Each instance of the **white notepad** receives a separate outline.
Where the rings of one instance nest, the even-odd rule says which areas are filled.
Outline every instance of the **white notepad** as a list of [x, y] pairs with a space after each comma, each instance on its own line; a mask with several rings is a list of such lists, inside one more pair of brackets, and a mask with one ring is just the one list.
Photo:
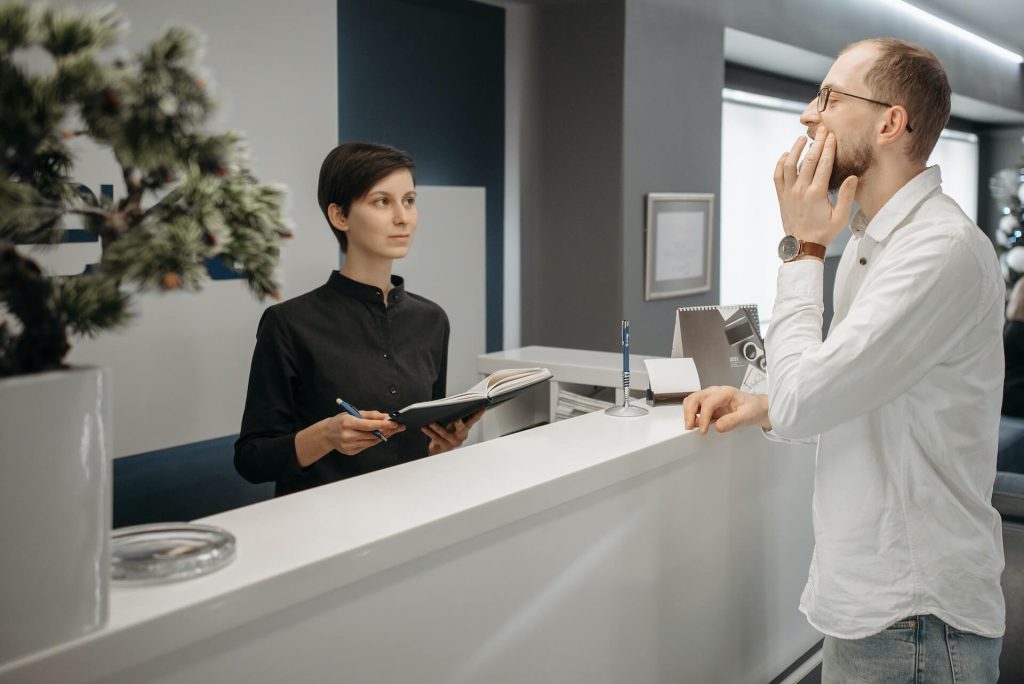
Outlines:
[[665, 402], [679, 402], [687, 395], [701, 389], [701, 383], [693, 359], [685, 356], [675, 358], [666, 358], [648, 359], [644, 361], [647, 370], [650, 386], [650, 390], [654, 403]]

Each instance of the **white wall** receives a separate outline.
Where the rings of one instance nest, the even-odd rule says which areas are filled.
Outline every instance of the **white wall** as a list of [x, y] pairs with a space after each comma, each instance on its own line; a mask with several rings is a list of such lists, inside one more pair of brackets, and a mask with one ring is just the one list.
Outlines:
[[453, 187], [419, 186], [417, 199], [421, 218], [414, 242], [407, 257], [394, 264], [393, 272], [404, 277], [407, 290], [436, 302], [446, 310], [451, 326], [448, 359], [447, 389], [449, 395], [464, 391], [479, 381], [475, 358], [486, 351], [485, 286], [485, 189], [481, 187]]
[[[221, 2], [211, 5], [191, 0], [172, 9], [138, 0], [126, 0], [118, 5], [132, 24], [126, 43], [131, 52], [153, 39], [169, 23], [190, 23], [207, 36], [204, 60], [212, 88], [222, 105], [212, 128], [236, 130], [246, 135], [252, 155], [252, 167], [260, 181], [279, 183], [288, 187], [287, 215], [296, 235], [283, 246], [280, 271], [285, 299], [322, 285], [339, 262], [338, 250], [316, 202], [317, 177], [322, 158], [337, 141], [338, 88], [335, 1], [306, 2], [299, 14], [288, 6], [270, 2]], [[208, 281], [201, 293], [143, 293], [135, 299], [136, 318], [126, 329], [90, 340], [75, 340], [69, 363], [108, 366], [113, 370], [114, 446], [116, 457], [232, 434], [239, 429], [257, 323], [265, 306], [275, 302], [258, 302], [240, 281]], [[464, 390], [476, 382], [475, 355], [485, 352], [484, 249], [484, 192], [482, 188], [420, 187], [421, 224], [411, 255], [395, 265], [395, 272], [406, 277], [408, 289], [445, 307], [452, 325], [448, 382], [451, 393]], [[117, 168], [104, 149], [82, 145], [75, 177], [98, 193], [100, 184], [114, 184], [116, 197], [124, 192]], [[98, 257], [98, 245], [73, 243], [40, 255], [51, 272], [74, 273]]]
[[[337, 85], [336, 6], [335, 0], [307, 0], [299, 13], [293, 5], [266, 0], [158, 3], [141, 0], [119, 0], [118, 7], [131, 23], [125, 44], [130, 52], [149, 42], [169, 23], [186, 23], [199, 29], [206, 37], [203, 65], [209, 70], [211, 88], [222, 104], [212, 128], [243, 132], [250, 144], [252, 169], [261, 181], [281, 183], [289, 188], [286, 213], [297, 235], [284, 246], [281, 268], [285, 297], [295, 296], [324, 282], [337, 261], [336, 244], [325, 226], [315, 198], [317, 176], [323, 156], [337, 140]], [[265, 304], [256, 301], [240, 281], [209, 282], [201, 294], [146, 294], [135, 299], [137, 318], [124, 332], [74, 342], [70, 363], [106, 365], [113, 369], [115, 454], [124, 455], [226, 435], [238, 430], [257, 323]], [[97, 189], [99, 184], [114, 182], [113, 164], [91, 156], [76, 167], [81, 181]]]
[[[778, 242], [784, 234], [773, 181], [773, 174], [779, 149], [785, 150], [806, 129], [798, 121], [799, 114], [724, 101], [722, 112], [722, 142], [720, 300], [723, 304], [757, 304], [761, 324], [771, 318], [775, 297], [775, 280], [779, 263], [774, 257]], [[789, 141], [780, 148], [780, 141]]]
[[979, 145], [977, 135], [945, 130], [937, 143], [928, 161], [928, 165], [939, 164], [941, 171], [943, 192], [955, 200], [968, 217], [977, 223], [978, 217], [979, 157]]
[[522, 342], [522, 278], [524, 273], [521, 249], [522, 226], [534, 220], [529, 206], [521, 202], [522, 194], [531, 192], [530, 177], [536, 174], [536, 167], [539, 162], [539, 58], [537, 40], [539, 25], [538, 7], [504, 0], [483, 0], [505, 9], [505, 163], [504, 264], [504, 350], [519, 347]]

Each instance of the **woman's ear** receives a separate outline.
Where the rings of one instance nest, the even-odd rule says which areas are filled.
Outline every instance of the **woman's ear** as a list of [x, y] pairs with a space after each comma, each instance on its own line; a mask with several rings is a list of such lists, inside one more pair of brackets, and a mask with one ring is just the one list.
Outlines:
[[328, 207], [327, 214], [331, 225], [338, 230], [347, 231], [349, 227], [346, 216], [344, 214], [340, 206], [335, 203], [331, 203]]

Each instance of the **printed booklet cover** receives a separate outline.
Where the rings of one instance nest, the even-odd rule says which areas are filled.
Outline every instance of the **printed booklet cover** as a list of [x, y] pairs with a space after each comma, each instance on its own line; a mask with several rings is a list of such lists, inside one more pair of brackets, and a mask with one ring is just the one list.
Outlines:
[[759, 330], [759, 322], [756, 305], [689, 307], [677, 309], [671, 357], [688, 357], [694, 360], [702, 388], [717, 385], [727, 385], [754, 393], [767, 393], [766, 361], [763, 342]]

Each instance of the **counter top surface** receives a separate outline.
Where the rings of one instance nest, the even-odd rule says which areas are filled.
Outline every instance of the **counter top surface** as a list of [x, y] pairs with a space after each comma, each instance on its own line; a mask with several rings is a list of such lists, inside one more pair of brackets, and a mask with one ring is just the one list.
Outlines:
[[[472, 537], [700, 451], [700, 436], [683, 428], [680, 406], [653, 407], [649, 415], [638, 418], [618, 418], [596, 413], [462, 448], [451, 452], [205, 518], [201, 522], [225, 528], [237, 537], [237, 556], [231, 564], [207, 576], [167, 585], [112, 587], [109, 623], [96, 633], [0, 666], [0, 681], [43, 681], [54, 672], [79, 671], [84, 681], [157, 656], [333, 590], [425, 554]], [[650, 449], [669, 440], [678, 440], [679, 449]]]

